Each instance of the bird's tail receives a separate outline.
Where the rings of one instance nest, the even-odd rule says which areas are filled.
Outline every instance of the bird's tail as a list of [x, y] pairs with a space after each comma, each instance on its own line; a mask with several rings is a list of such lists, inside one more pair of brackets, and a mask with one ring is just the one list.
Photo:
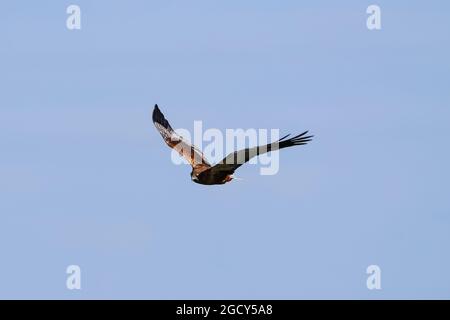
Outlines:
[[232, 176], [231, 174], [231, 177], [233, 180], [242, 181], [245, 179], [237, 177], [233, 174]]

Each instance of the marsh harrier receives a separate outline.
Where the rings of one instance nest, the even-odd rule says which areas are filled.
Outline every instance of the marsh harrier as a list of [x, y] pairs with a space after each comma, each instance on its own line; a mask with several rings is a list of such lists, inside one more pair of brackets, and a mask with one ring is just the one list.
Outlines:
[[158, 105], [155, 105], [152, 117], [155, 126], [168, 146], [174, 149], [192, 165], [191, 180], [199, 184], [210, 185], [225, 184], [233, 179], [233, 175], [236, 169], [254, 157], [264, 153], [298, 145], [303, 145], [312, 140], [313, 135], [307, 136], [308, 131], [294, 137], [287, 139], [289, 135], [285, 136], [277, 141], [266, 145], [243, 149], [232, 153], [228, 155], [221, 161], [217, 164], [213, 166], [206, 160], [202, 152], [195, 146], [189, 143], [181, 136], [174, 131], [158, 107]]

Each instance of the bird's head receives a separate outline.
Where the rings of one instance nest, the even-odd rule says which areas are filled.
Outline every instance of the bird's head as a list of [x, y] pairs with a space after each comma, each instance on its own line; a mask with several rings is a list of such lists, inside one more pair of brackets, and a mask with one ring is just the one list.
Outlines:
[[199, 178], [198, 180], [197, 174], [196, 176], [192, 170], [191, 175], [191, 180], [196, 183], [199, 183]]

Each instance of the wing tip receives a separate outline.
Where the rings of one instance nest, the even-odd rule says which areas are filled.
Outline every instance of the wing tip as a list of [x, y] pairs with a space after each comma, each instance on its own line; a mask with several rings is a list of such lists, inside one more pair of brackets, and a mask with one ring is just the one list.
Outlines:
[[285, 140], [284, 139], [285, 137], [278, 142], [281, 144], [282, 144], [282, 148], [287, 147], [298, 145], [304, 145], [313, 140], [314, 135], [307, 135], [309, 131], [306, 131], [289, 139]]
[[170, 131], [174, 131], [173, 130], [168, 121], [165, 117], [164, 115], [159, 108], [157, 104], [155, 104], [152, 116], [152, 119], [155, 124], [159, 124], [160, 125], [166, 129]]
[[154, 109], [152, 114], [152, 118], [153, 122], [155, 122], [159, 123], [161, 120], [161, 118], [165, 118], [164, 117], [161, 112], [157, 104], [155, 104]]

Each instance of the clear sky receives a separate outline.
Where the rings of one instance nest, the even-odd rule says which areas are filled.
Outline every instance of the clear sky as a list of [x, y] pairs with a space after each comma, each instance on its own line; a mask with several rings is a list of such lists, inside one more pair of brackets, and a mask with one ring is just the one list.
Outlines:
[[[111, 1], [4, 1], [0, 5], [0, 298], [361, 298], [450, 298], [450, 202], [449, 198], [450, 76], [450, 26], [448, 1]], [[282, 133], [299, 133], [309, 129], [316, 137], [311, 144], [280, 152], [280, 172], [273, 176], [260, 176], [258, 165], [243, 166], [237, 174], [245, 180], [211, 188], [190, 182], [190, 167], [173, 165], [169, 150], [151, 123], [151, 110], [157, 102], [174, 127], [192, 129], [194, 120], [201, 120], [206, 128], [280, 128]], [[375, 3], [381, 7], [382, 30], [370, 32], [366, 27], [366, 6]], [[366, 289], [366, 268], [374, 263], [382, 269], [381, 291]], [[66, 266], [79, 265], [82, 271], [81, 291], [66, 289]], [[81, 6], [81, 30], [66, 29], [66, 7], [72, 3]]]

